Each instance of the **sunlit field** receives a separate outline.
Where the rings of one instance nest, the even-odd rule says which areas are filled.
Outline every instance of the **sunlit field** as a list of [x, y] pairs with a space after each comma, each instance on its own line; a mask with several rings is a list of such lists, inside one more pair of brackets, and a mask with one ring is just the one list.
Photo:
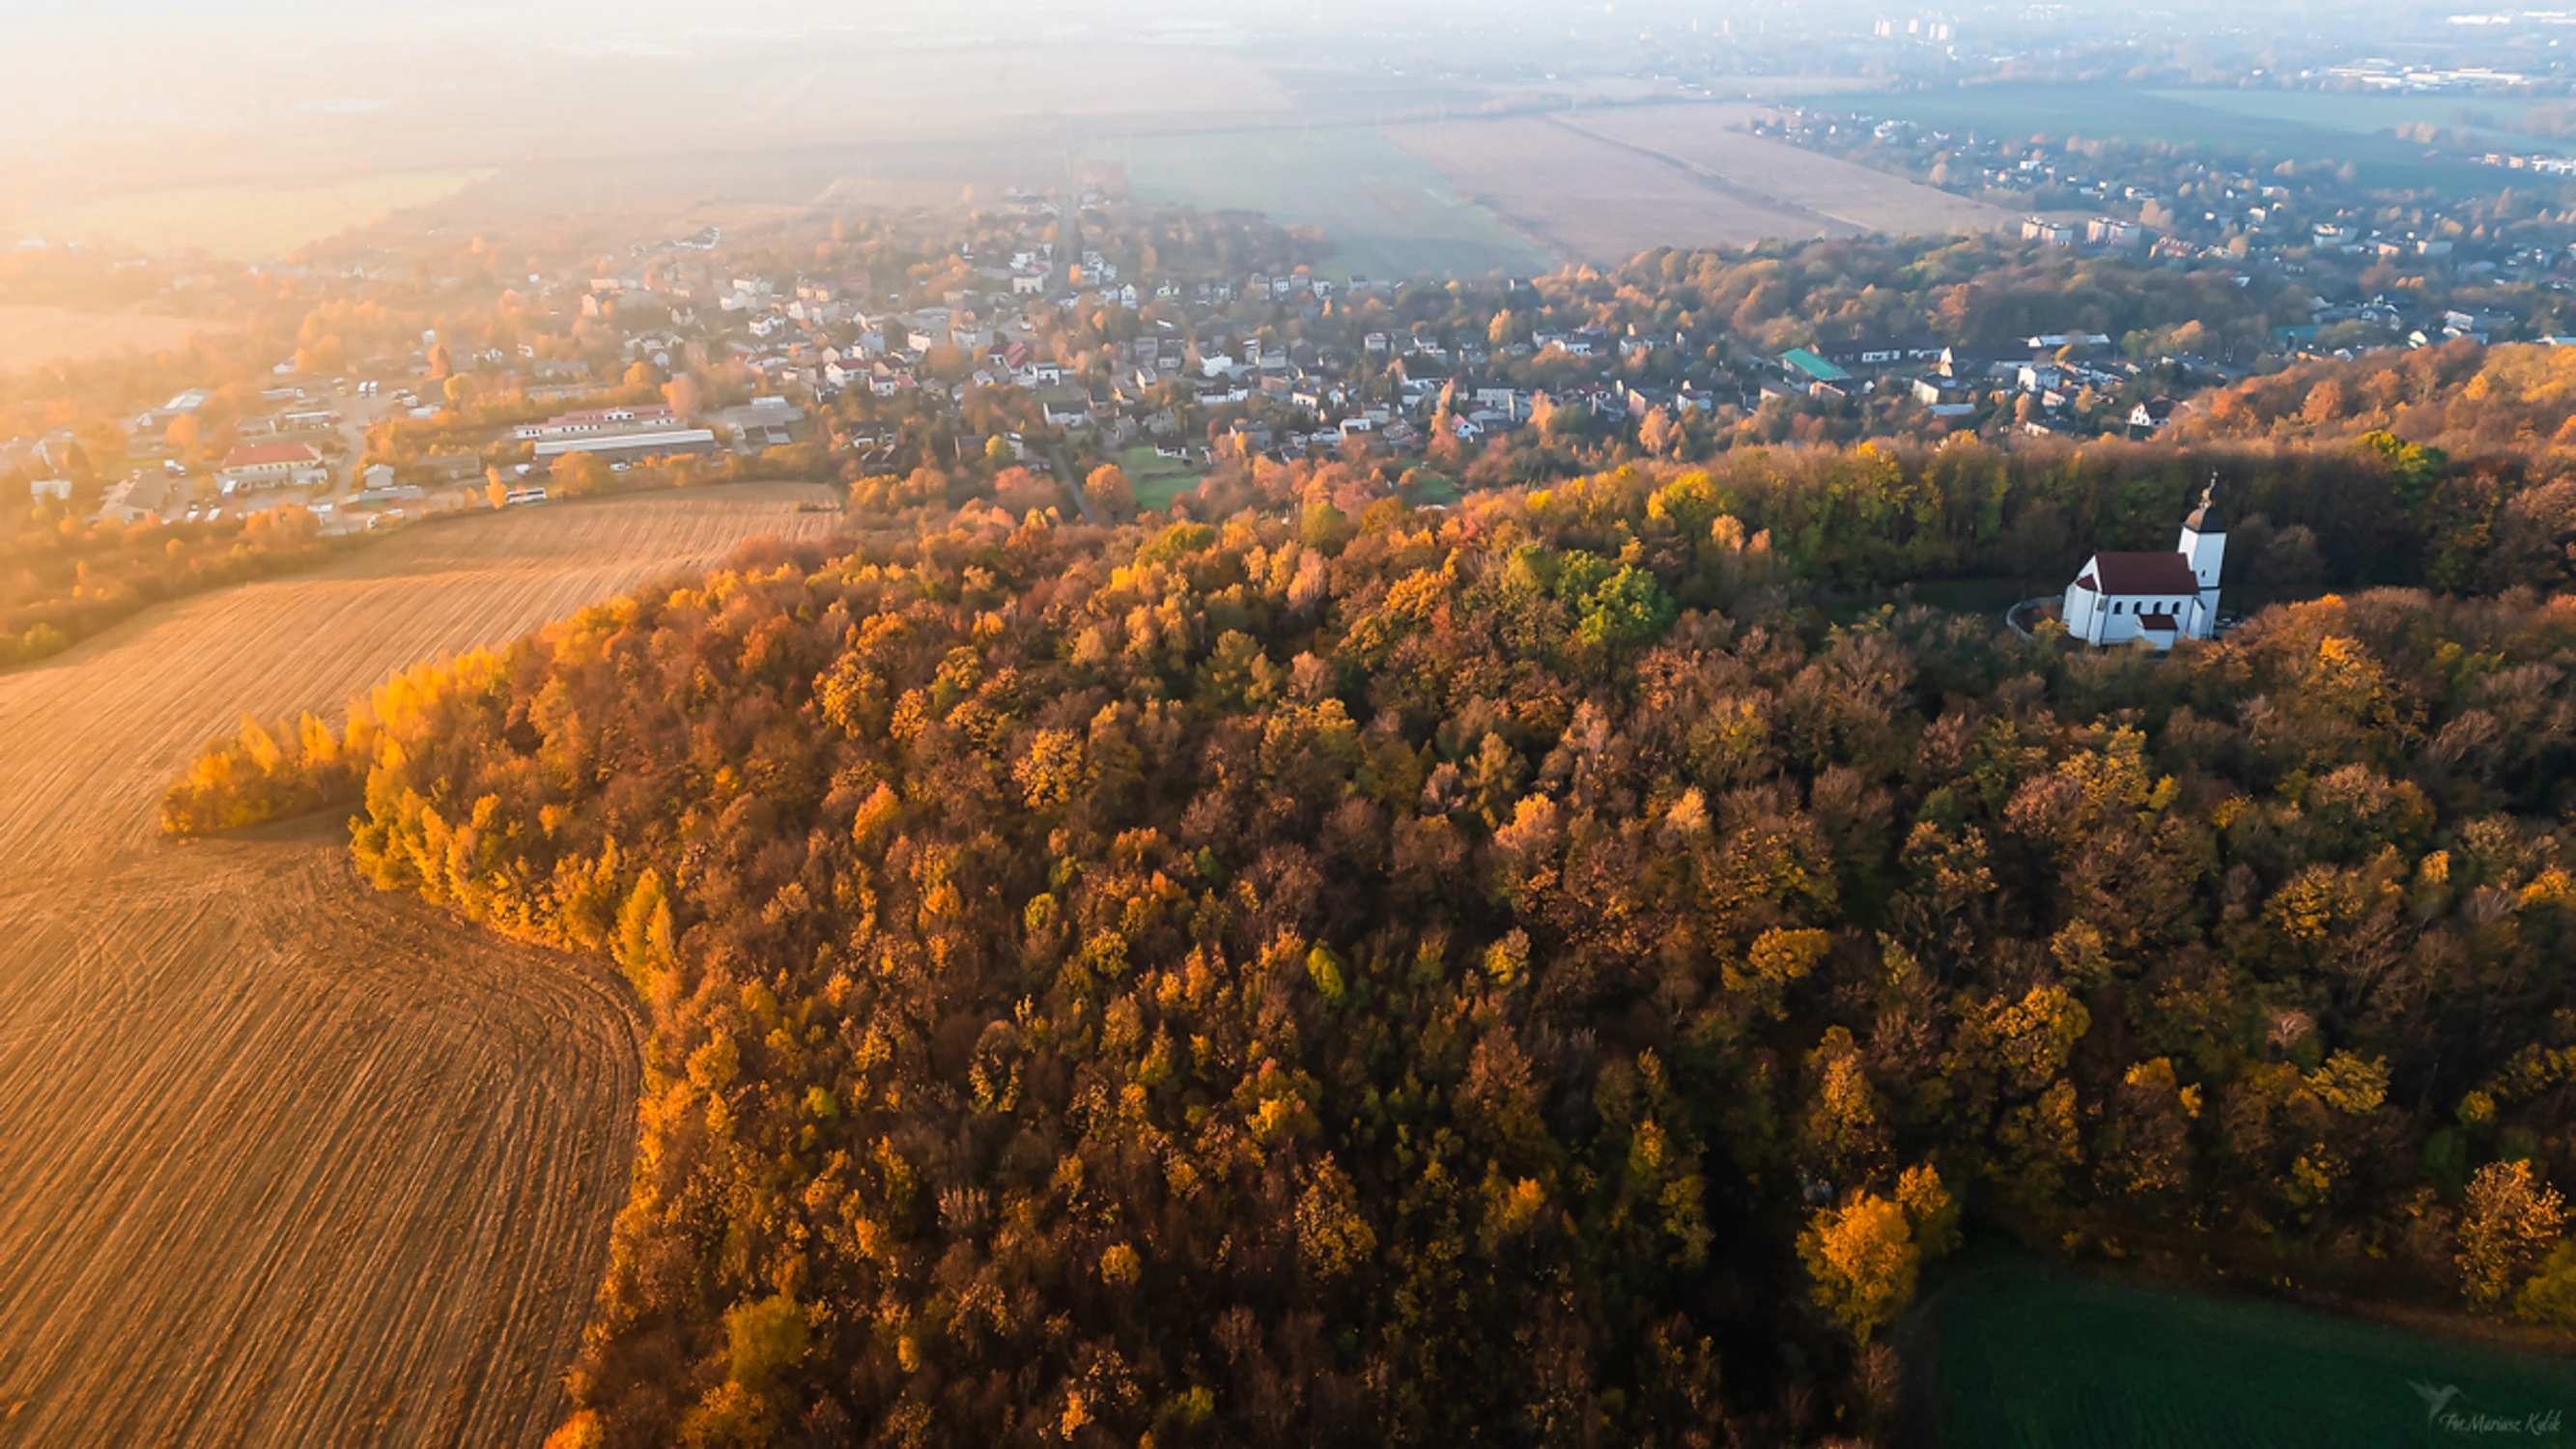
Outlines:
[[239, 261], [271, 259], [396, 211], [437, 201], [496, 174], [488, 170], [439, 170], [367, 176], [313, 186], [255, 185], [176, 189], [107, 198], [38, 217], [24, 229], [47, 240], [121, 244], [150, 251], [193, 249]]
[[93, 313], [48, 306], [0, 305], [0, 374], [62, 361], [82, 360], [130, 351], [151, 352], [178, 346], [190, 336], [222, 328], [194, 319], [131, 312]]
[[1356, 126], [1148, 135], [1096, 145], [1092, 155], [1125, 165], [1130, 190], [1138, 200], [1263, 211], [1280, 223], [1322, 227], [1334, 243], [1325, 271], [1342, 276], [1403, 277], [1428, 272], [1475, 276], [1496, 270], [1549, 271], [1556, 260], [1466, 197], [1434, 167], [1390, 142], [1375, 128]]

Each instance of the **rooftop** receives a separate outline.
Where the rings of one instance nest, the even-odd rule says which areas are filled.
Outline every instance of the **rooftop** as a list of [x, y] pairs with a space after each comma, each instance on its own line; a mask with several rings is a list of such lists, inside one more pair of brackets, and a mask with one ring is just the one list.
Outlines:
[[2079, 576], [2078, 586], [2096, 589], [2106, 596], [2160, 595], [2178, 597], [2197, 597], [2201, 587], [2187, 559], [2179, 552], [2116, 552], [2095, 554], [2092, 566]]

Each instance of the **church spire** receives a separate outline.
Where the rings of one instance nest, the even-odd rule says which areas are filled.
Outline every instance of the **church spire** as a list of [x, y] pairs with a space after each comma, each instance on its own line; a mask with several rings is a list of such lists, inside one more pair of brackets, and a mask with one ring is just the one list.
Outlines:
[[2214, 505], [2213, 497], [2217, 481], [2217, 474], [2214, 468], [2209, 483], [2204, 489], [2199, 504], [2186, 518], [2184, 526], [2188, 531], [2204, 535], [2217, 535], [2226, 532], [2223, 520]]

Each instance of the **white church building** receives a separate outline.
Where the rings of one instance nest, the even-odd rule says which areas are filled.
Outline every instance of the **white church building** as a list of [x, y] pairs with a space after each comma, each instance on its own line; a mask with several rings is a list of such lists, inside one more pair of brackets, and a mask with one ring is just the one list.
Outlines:
[[2142, 639], [2157, 648], [2170, 648], [2181, 637], [2214, 638], [2225, 537], [2223, 524], [2206, 489], [2198, 507], [2185, 518], [2175, 551], [2098, 553], [2091, 557], [2065, 592], [2061, 618], [2070, 633], [2094, 645], [2116, 645]]

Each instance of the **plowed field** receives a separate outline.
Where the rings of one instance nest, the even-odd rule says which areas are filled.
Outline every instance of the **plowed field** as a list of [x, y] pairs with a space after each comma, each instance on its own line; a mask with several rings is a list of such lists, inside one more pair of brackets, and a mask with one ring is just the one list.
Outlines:
[[572, 960], [505, 943], [357, 882], [331, 824], [191, 845], [162, 843], [151, 830], [157, 794], [197, 745], [251, 713], [328, 708], [415, 659], [505, 639], [649, 578], [711, 563], [751, 536], [828, 533], [838, 515], [797, 510], [819, 490], [750, 486], [537, 509], [407, 532], [326, 571], [203, 597], [140, 619], [0, 684], [0, 1445], [537, 1444], [550, 1427], [627, 1183], [639, 1033], [619, 988]]

